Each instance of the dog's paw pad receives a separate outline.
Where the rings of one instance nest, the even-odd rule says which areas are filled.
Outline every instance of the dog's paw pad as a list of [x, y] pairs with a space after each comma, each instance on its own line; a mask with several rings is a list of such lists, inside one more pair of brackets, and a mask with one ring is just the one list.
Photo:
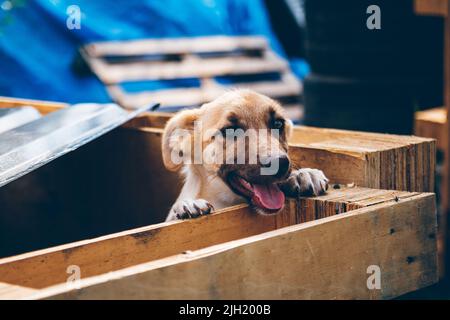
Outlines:
[[325, 193], [328, 188], [329, 179], [327, 179], [323, 172], [317, 169], [304, 168], [293, 171], [283, 186], [283, 190], [287, 195], [292, 197], [305, 196], [316, 196]]
[[210, 214], [214, 209], [212, 205], [207, 201], [203, 199], [198, 199], [194, 200], [184, 200], [179, 203], [173, 208], [175, 215], [177, 219], [187, 219], [196, 218], [201, 216]]

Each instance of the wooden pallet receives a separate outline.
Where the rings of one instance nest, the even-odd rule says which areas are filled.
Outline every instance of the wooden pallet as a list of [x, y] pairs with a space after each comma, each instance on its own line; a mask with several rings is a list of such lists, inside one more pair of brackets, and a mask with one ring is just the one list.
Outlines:
[[435, 108], [423, 111], [419, 111], [415, 113], [415, 117], [414, 134], [421, 137], [425, 137], [432, 138], [436, 139], [437, 143], [436, 148], [444, 153], [446, 148], [446, 135], [447, 113], [446, 109], [443, 107], [439, 108]]
[[[131, 121], [124, 126], [103, 137], [82, 154], [89, 163], [103, 163], [89, 173], [95, 208], [87, 208], [89, 219], [95, 219], [94, 214], [109, 223], [120, 216], [120, 221], [126, 221], [144, 211], [146, 219], [153, 217], [156, 221], [134, 228], [40, 250], [0, 259], [0, 298], [51, 299], [354, 299], [388, 299], [431, 285], [438, 280], [436, 245], [436, 215], [434, 194], [428, 193], [372, 189], [358, 186], [366, 183], [396, 185], [388, 180], [405, 182], [401, 187], [422, 190], [431, 187], [430, 180], [433, 171], [434, 139], [301, 127], [295, 127], [289, 151], [296, 164], [319, 168], [332, 175], [333, 182], [340, 183], [352, 182], [350, 186], [340, 184], [332, 187], [326, 195], [287, 201], [284, 211], [274, 216], [257, 216], [245, 205], [227, 208], [199, 219], [160, 223], [180, 189], [179, 179], [175, 174], [164, 169], [160, 149], [163, 127], [170, 114], [147, 113]], [[381, 268], [381, 289], [372, 290], [367, 288], [368, 268], [372, 264]], [[80, 205], [79, 196], [72, 187], [75, 181], [58, 188], [73, 206]], [[81, 281], [67, 284], [68, 266], [80, 266]], [[73, 157], [69, 172], [60, 162], [60, 169], [67, 174], [80, 175], [80, 157]], [[71, 220], [57, 228], [71, 230], [80, 227]], [[17, 192], [10, 195], [22, 204], [27, 198]], [[17, 233], [16, 240], [26, 244], [28, 234]], [[413, 186], [405, 183], [411, 175], [417, 178]], [[9, 220], [11, 229], [21, 221]], [[89, 196], [89, 188], [83, 188], [82, 192]], [[38, 214], [41, 224], [46, 214]], [[73, 210], [74, 214], [87, 214], [79, 210]], [[405, 166], [397, 166], [406, 157]], [[49, 216], [49, 223], [53, 223], [55, 217]], [[393, 167], [409, 168], [400, 171]], [[29, 222], [34, 218], [26, 214]]]
[[[106, 86], [111, 98], [125, 108], [133, 108], [154, 102], [159, 102], [163, 107], [185, 107], [198, 106], [213, 99], [231, 87], [220, 83], [214, 79], [220, 76], [252, 75], [272, 73], [279, 74], [279, 79], [263, 81], [240, 83], [232, 87], [245, 87], [277, 99], [293, 98], [298, 100], [302, 90], [301, 82], [292, 74], [286, 61], [278, 56], [270, 49], [264, 37], [236, 37], [216, 36], [214, 37], [184, 38], [156, 40], [145, 40], [93, 43], [81, 48], [81, 53], [91, 69]], [[134, 81], [186, 79], [197, 78], [200, 83], [200, 87], [188, 88], [179, 88], [131, 93], [125, 91], [121, 84]], [[288, 108], [297, 107], [298, 103], [289, 103]]]

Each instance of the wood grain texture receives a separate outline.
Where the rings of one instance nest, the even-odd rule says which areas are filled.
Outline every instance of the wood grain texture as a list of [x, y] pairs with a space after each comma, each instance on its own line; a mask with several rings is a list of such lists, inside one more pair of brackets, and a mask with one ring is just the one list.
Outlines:
[[90, 240], [77, 242], [70, 244], [4, 259], [0, 259], [0, 281], [32, 288], [42, 288], [59, 283], [64, 282], [68, 276], [66, 272], [68, 265], [78, 265], [81, 269], [84, 277], [88, 277], [180, 253], [187, 250], [195, 250], [209, 246], [254, 235], [303, 222], [310, 221], [345, 212], [358, 208], [415, 196], [415, 193], [380, 190], [379, 191], [366, 188], [348, 188], [342, 185], [341, 189], [331, 190], [328, 194], [318, 197], [301, 199], [297, 202], [292, 200], [288, 201], [283, 212], [274, 216], [259, 216], [255, 214], [245, 205], [224, 209], [208, 217], [180, 222], [173, 222], [158, 224], [114, 234]]
[[37, 290], [35, 289], [18, 286], [0, 282], [0, 299], [8, 299], [10, 300], [15, 299], [19, 299], [37, 292]]
[[[332, 190], [323, 196], [311, 198], [303, 198], [298, 201], [288, 201], [283, 212], [275, 216], [257, 216], [245, 205], [228, 208], [209, 216], [198, 219], [164, 223], [131, 230], [102, 237], [33, 252], [0, 260], [0, 281], [15, 286], [11, 289], [17, 294], [17, 286], [38, 289], [65, 282], [68, 277], [67, 268], [72, 265], [80, 266], [83, 278], [90, 277], [178, 254], [186, 251], [195, 250], [218, 244], [251, 236], [297, 224], [340, 214], [363, 207], [373, 206], [382, 203], [394, 203], [418, 196], [415, 193], [340, 186], [340, 189]], [[8, 292], [5, 288], [3, 297], [8, 297]]]
[[435, 108], [427, 110], [415, 112], [415, 118], [414, 133], [416, 136], [425, 137], [436, 139], [436, 145], [438, 150], [444, 151], [446, 147], [446, 133], [447, 113], [446, 108], [443, 107], [439, 108]]
[[[79, 289], [71, 289], [62, 285], [44, 290], [29, 298], [72, 299], [380, 299], [393, 298], [407, 292], [433, 284], [437, 281], [436, 234], [436, 217], [433, 194], [421, 194], [396, 202], [384, 203], [352, 211], [348, 213], [285, 228], [187, 253], [87, 279], [81, 280]], [[381, 268], [381, 290], [371, 290], [367, 289], [367, 267], [375, 264]]]

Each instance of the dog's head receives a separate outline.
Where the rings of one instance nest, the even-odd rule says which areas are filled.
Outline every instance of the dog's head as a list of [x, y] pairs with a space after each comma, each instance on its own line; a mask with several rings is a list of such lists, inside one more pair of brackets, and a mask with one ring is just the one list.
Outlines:
[[245, 198], [256, 208], [259, 213], [268, 214], [278, 212], [284, 206], [284, 195], [276, 184], [289, 175], [291, 168], [288, 153], [287, 139], [291, 133], [292, 127], [290, 120], [286, 119], [283, 109], [277, 102], [263, 95], [247, 90], [234, 90], [226, 93], [212, 102], [208, 103], [197, 109], [183, 111], [174, 116], [167, 124], [164, 132], [162, 147], [164, 164], [170, 170], [176, 171], [184, 165], [200, 166], [207, 175], [221, 178], [231, 189], [235, 193]]

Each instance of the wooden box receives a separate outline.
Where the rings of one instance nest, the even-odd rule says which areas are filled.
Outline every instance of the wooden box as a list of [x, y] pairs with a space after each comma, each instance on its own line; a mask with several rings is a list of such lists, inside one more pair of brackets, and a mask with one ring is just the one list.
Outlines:
[[441, 107], [422, 111], [417, 111], [415, 115], [414, 134], [421, 137], [426, 137], [433, 138], [437, 140], [437, 149], [443, 152], [445, 151], [447, 142], [446, 135], [446, 131], [447, 113], [445, 108]]
[[[258, 216], [245, 205], [228, 208], [198, 219], [161, 223], [180, 188], [179, 177], [163, 168], [160, 150], [161, 129], [168, 116], [147, 113], [83, 148], [40, 174], [47, 178], [53, 170], [64, 177], [55, 180], [37, 179], [33, 185], [38, 190], [45, 190], [43, 183], [59, 183], [57, 192], [35, 196], [66, 204], [60, 214], [71, 219], [60, 219], [55, 226], [44, 208], [34, 212], [36, 225], [30, 223], [20, 224], [20, 217], [34, 208], [35, 198], [15, 214], [15, 219], [5, 220], [8, 228], [16, 231], [14, 240], [1, 238], [2, 244], [22, 244], [17, 253], [0, 259], [0, 297], [32, 299], [296, 299], [379, 299], [392, 298], [430, 285], [438, 281], [436, 242], [437, 225], [434, 194], [421, 192], [432, 190], [435, 140], [417, 138], [298, 127], [291, 143], [290, 154], [296, 164], [320, 168], [336, 183], [325, 196], [287, 201], [285, 210], [276, 216]], [[367, 286], [374, 269], [380, 270], [381, 288]], [[391, 191], [367, 187], [393, 186]], [[37, 249], [30, 239], [40, 242], [41, 251]], [[40, 238], [29, 237], [34, 231]], [[3, 210], [0, 216], [9, 216]]]

